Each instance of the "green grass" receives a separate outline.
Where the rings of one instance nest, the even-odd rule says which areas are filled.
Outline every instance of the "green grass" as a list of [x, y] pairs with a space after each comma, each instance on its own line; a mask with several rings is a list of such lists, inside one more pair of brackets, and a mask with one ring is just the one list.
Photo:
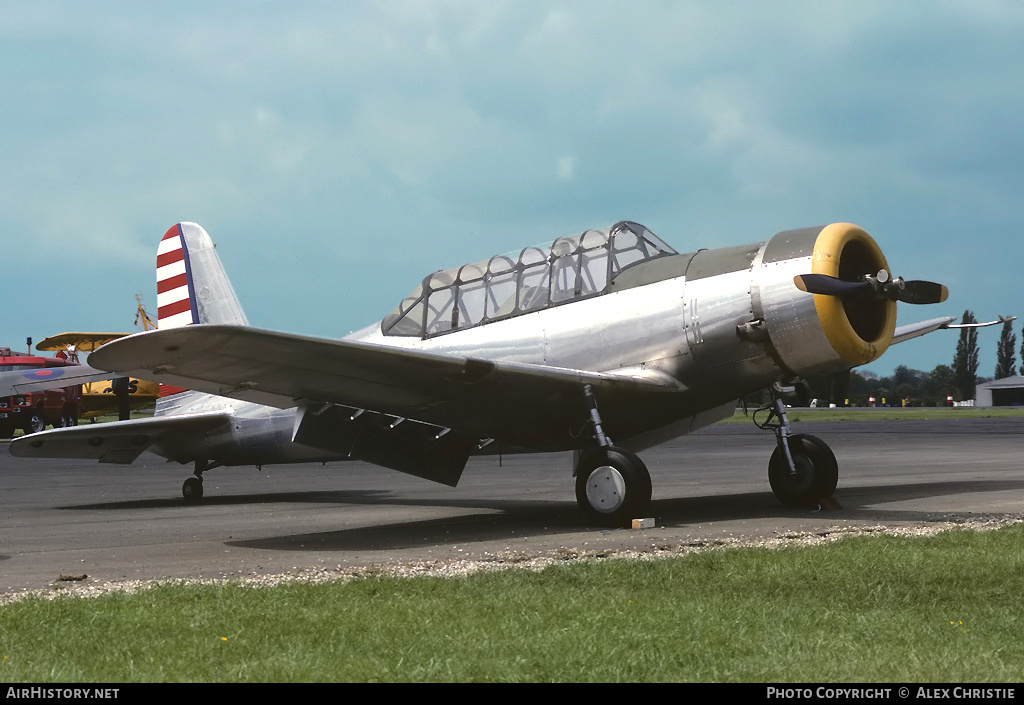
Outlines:
[[111, 594], [96, 598], [29, 599], [0, 607], [0, 682], [267, 681], [697, 681], [784, 682], [1020, 682], [1024, 676], [1024, 619], [1019, 597], [1024, 590], [1024, 525], [1015, 525], [995, 532], [950, 531], [930, 538], [856, 537], [817, 547], [718, 550], [683, 557], [643, 562], [615, 559], [552, 567], [539, 572], [516, 569], [457, 578], [364, 578], [346, 583], [260, 587], [165, 584], [133, 595]]

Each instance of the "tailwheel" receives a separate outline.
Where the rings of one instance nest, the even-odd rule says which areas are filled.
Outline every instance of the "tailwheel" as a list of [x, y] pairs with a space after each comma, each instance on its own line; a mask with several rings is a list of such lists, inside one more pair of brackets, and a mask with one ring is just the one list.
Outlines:
[[196, 459], [195, 463], [194, 476], [186, 479], [183, 484], [182, 489], [183, 497], [187, 503], [197, 503], [203, 498], [203, 481], [202, 474], [212, 466], [207, 460]]
[[831, 497], [834, 493], [838, 482], [838, 464], [834, 454], [827, 444], [817, 437], [804, 434], [798, 434], [786, 438], [793, 463], [791, 471], [780, 447], [776, 447], [769, 461], [769, 481], [773, 492], [780, 502], [788, 506], [807, 506], [817, 504], [820, 500]]
[[195, 462], [194, 476], [185, 480], [182, 487], [182, 493], [186, 502], [191, 503], [197, 503], [203, 498], [203, 473], [209, 470], [220, 466], [220, 463], [204, 459], [196, 459]]
[[201, 477], [189, 477], [184, 482], [182, 488], [182, 493], [185, 501], [190, 503], [197, 502], [203, 497], [203, 482]]
[[651, 479], [645, 464], [630, 451], [612, 445], [592, 450], [583, 456], [576, 470], [576, 494], [578, 505], [589, 523], [605, 526], [624, 526], [630, 519], [642, 517], [650, 502], [652, 491]]

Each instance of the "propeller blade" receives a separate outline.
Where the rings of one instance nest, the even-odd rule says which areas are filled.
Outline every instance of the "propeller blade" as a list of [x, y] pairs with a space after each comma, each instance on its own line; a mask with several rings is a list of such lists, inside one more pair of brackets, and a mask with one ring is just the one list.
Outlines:
[[873, 293], [874, 288], [869, 281], [850, 282], [827, 275], [819, 274], [806, 274], [794, 276], [794, 283], [798, 289], [809, 293], [842, 297], [867, 294]]
[[924, 304], [943, 303], [948, 297], [948, 289], [944, 285], [927, 281], [905, 281], [901, 278], [890, 279], [887, 271], [883, 270], [876, 275], [866, 275], [862, 281], [849, 281], [822, 274], [807, 274], [794, 276], [794, 283], [797, 288], [808, 293], [840, 297], [865, 296], [874, 296], [912, 304]]
[[948, 297], [948, 290], [946, 286], [934, 282], [915, 280], [904, 282], [904, 286], [897, 296], [898, 301], [913, 304], [931, 304], [944, 302]]

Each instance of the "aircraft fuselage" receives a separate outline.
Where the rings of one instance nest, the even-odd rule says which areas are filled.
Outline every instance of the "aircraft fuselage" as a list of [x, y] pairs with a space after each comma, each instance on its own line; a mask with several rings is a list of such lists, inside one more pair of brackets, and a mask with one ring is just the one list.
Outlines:
[[[379, 322], [348, 336], [346, 340], [450, 355], [594, 371], [626, 377], [670, 379], [676, 390], [641, 408], [602, 408], [608, 431], [619, 445], [637, 450], [708, 425], [731, 413], [737, 398], [782, 379], [847, 369], [857, 363], [848, 350], [875, 346], [852, 328], [844, 311], [836, 321], [822, 315], [813, 296], [795, 289], [792, 277], [815, 269], [815, 256], [841, 260], [852, 241], [859, 248], [859, 231], [839, 237], [839, 244], [822, 242], [821, 228], [783, 232], [766, 241], [750, 245], [666, 256], [625, 269], [602, 294], [428, 337], [388, 336]], [[237, 400], [189, 394], [175, 403], [179, 411], [230, 407], [234, 419], [229, 427], [207, 434], [202, 448], [176, 449], [175, 455], [186, 457], [199, 453], [225, 464], [240, 464], [343, 459], [347, 454], [292, 442], [299, 421], [296, 409], [272, 410]], [[887, 307], [863, 315], [859, 328], [890, 327]], [[846, 347], [838, 351], [833, 339], [838, 335]], [[846, 324], [840, 334], [826, 329]], [[872, 266], [885, 264], [879, 252]]]

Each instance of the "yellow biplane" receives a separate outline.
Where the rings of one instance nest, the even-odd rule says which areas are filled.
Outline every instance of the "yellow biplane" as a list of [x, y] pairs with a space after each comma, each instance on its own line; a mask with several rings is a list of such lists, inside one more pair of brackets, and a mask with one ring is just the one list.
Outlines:
[[[63, 356], [77, 363], [79, 353], [89, 353], [104, 344], [127, 335], [127, 333], [108, 333], [68, 332], [48, 337], [36, 344], [36, 349], [40, 351], [57, 351], [58, 356]], [[125, 383], [113, 378], [82, 384], [83, 418], [94, 418], [102, 415], [119, 414], [120, 408], [116, 386]], [[128, 404], [132, 410], [153, 404], [159, 396], [159, 383], [133, 378], [127, 378]], [[136, 297], [139, 301], [136, 322], [143, 330], [154, 330], [157, 326], [149, 317], [142, 304], [141, 297]]]

